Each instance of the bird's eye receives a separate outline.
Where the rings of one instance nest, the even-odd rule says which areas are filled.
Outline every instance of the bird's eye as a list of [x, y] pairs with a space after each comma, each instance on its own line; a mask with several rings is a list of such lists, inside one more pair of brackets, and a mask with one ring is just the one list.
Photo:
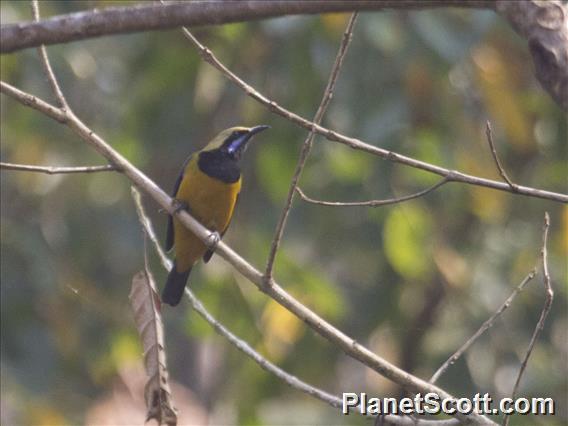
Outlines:
[[233, 141], [243, 136], [248, 132], [244, 131], [234, 131], [231, 135], [229, 139], [232, 141]]

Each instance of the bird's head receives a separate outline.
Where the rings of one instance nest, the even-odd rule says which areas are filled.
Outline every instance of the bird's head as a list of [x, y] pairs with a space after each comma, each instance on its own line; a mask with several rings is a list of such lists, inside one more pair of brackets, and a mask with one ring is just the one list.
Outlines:
[[217, 150], [236, 160], [239, 160], [241, 155], [246, 149], [248, 143], [254, 135], [271, 127], [264, 124], [250, 128], [244, 127], [235, 127], [227, 129], [218, 134], [202, 151], [213, 151]]

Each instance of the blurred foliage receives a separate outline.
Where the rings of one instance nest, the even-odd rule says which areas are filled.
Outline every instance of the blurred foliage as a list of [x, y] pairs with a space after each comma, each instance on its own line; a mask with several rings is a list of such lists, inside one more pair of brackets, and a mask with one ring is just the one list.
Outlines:
[[[555, 418], [515, 417], [512, 424], [563, 424], [567, 419], [567, 288], [568, 209], [555, 203], [453, 183], [415, 201], [373, 209], [320, 207], [296, 201], [276, 264], [276, 277], [287, 290], [347, 333], [391, 361], [426, 379], [496, 309], [538, 260], [544, 210], [551, 212], [550, 265], [556, 297], [549, 320], [532, 356], [519, 395], [555, 397], [559, 414]], [[141, 350], [127, 298], [132, 275], [142, 267], [142, 236], [129, 191], [129, 181], [117, 174], [51, 176], [7, 171], [1, 173], [1, 326], [2, 424], [123, 424], [143, 421]], [[566, 117], [535, 81], [526, 44], [496, 15], [486, 11], [438, 10], [434, 11], [365, 13], [360, 17], [325, 125], [373, 144], [453, 169], [499, 180], [484, 134], [485, 119], [492, 120], [495, 144], [513, 181], [554, 191], [567, 191]], [[199, 148], [220, 129], [236, 124], [273, 126], [247, 153], [244, 163], [245, 184], [236, 216], [225, 240], [258, 268], [264, 265], [305, 131], [262, 108], [200, 59], [178, 30], [108, 37], [49, 47], [50, 58], [70, 103], [84, 121], [163, 188], [171, 188], [185, 156]], [[367, 424], [354, 416], [348, 417], [276, 380], [218, 336], [183, 304], [164, 311], [171, 377], [175, 382], [174, 399], [188, 422], [219, 424]], [[330, 392], [364, 391], [377, 396], [398, 395], [402, 390], [351, 360], [253, 287], [216, 256], [207, 266], [197, 266], [190, 284], [209, 309], [234, 332], [284, 369]], [[234, 71], [273, 100], [306, 117], [312, 117], [321, 97], [348, 15], [276, 19], [195, 30], [197, 35]], [[440, 385], [457, 395], [489, 392], [495, 398], [508, 396], [544, 301], [540, 274], [496, 323], [441, 379]], [[421, 190], [439, 178], [421, 171], [394, 164], [317, 138], [301, 183], [307, 193], [317, 198], [348, 201], [399, 196]], [[66, 128], [2, 95], [1, 160], [39, 165], [92, 165], [104, 161]], [[53, 100], [34, 49], [1, 57], [1, 79], [49, 100]], [[89, 1], [85, 2], [40, 2], [43, 16], [124, 3]], [[27, 2], [2, 1], [2, 24], [31, 19]], [[146, 199], [155, 226], [163, 238], [166, 219], [153, 202]], [[162, 283], [165, 273], [153, 258], [155, 277]]]

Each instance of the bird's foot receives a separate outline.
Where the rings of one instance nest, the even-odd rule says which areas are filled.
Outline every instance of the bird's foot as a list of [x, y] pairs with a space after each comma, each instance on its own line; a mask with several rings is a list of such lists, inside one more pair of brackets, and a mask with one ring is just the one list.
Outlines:
[[177, 214], [178, 213], [182, 210], [188, 211], [189, 213], [189, 207], [188, 203], [179, 199], [173, 197], [172, 201], [172, 205], [174, 209], [173, 214]]
[[212, 231], [207, 238], [207, 245], [209, 249], [210, 250], [214, 252], [221, 239], [221, 237], [219, 233], [215, 231]]

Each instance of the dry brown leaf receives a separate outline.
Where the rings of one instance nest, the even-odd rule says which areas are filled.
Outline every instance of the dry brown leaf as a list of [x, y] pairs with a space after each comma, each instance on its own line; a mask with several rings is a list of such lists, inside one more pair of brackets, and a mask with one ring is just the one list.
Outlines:
[[164, 332], [160, 309], [160, 299], [151, 273], [147, 269], [138, 272], [133, 276], [131, 291], [129, 296], [134, 314], [136, 325], [141, 338], [144, 352], [144, 364], [148, 378], [144, 393], [147, 410], [147, 420], [156, 419], [160, 425], [165, 424], [169, 426], [177, 426], [177, 410], [173, 405], [168, 378], [164, 340]]

